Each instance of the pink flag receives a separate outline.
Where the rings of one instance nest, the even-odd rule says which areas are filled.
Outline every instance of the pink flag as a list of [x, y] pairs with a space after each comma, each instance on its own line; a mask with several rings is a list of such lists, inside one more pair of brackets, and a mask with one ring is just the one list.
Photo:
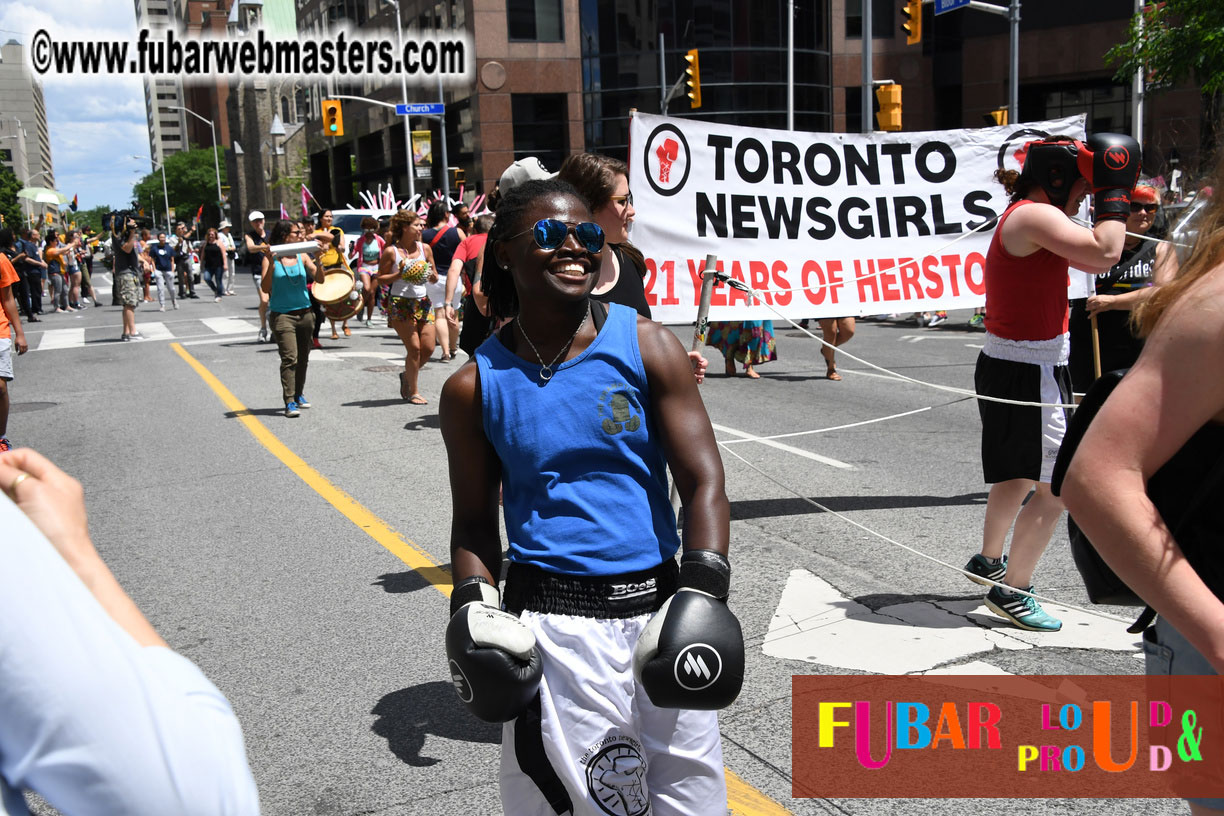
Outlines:
[[308, 201], [307, 197], [308, 191], [303, 183], [301, 186], [301, 202], [302, 214], [304, 218], [309, 217]]
[[284, 204], [281, 202], [280, 209], [280, 218], [283, 220], [289, 220], [289, 214]]

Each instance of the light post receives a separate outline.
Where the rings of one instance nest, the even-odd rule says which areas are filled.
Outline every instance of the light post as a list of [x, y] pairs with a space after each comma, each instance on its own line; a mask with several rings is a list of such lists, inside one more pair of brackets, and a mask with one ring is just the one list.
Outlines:
[[215, 174], [217, 191], [217, 200], [219, 211], [219, 216], [223, 219], [222, 204], [222, 195], [219, 168], [219, 161], [217, 153], [217, 147], [214, 122], [182, 106], [167, 106], [166, 110], [178, 110], [186, 113], [208, 124], [210, 128], [213, 149]]
[[164, 163], [160, 163], [150, 157], [141, 155], [133, 155], [132, 158], [137, 159], [148, 159], [153, 166], [153, 170], [160, 169], [162, 176], [166, 223], [166, 228], [169, 233], [171, 225], [165, 169]]
[[[404, 116], [404, 129], [408, 183], [408, 200], [410, 203], [415, 196], [415, 167], [412, 146], [410, 124], [410, 117]], [[394, 6], [400, 55], [402, 60], [404, 51], [400, 5], [398, 0], [386, 0]], [[409, 104], [406, 78], [406, 74], [401, 70], [401, 86], [404, 105]]]

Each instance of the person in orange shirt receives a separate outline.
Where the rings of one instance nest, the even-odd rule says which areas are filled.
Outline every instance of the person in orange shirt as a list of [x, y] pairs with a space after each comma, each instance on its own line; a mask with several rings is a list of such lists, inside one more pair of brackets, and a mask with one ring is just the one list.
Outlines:
[[[28, 349], [12, 287], [19, 281], [15, 268], [4, 254], [0, 252], [0, 452], [10, 450], [12, 446], [6, 435], [9, 410], [8, 384], [13, 378], [12, 349], [16, 347], [18, 355], [24, 354]], [[0, 230], [0, 250], [10, 249], [13, 244], [13, 232], [8, 228]]]

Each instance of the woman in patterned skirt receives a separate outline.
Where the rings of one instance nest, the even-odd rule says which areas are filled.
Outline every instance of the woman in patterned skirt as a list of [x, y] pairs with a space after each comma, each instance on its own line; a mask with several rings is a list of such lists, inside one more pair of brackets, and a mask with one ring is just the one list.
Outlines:
[[746, 376], [753, 379], [761, 377], [754, 367], [777, 359], [773, 324], [771, 320], [759, 321], [713, 321], [709, 323], [706, 343], [721, 350], [725, 358], [727, 376], [734, 376], [736, 361], [744, 364]]

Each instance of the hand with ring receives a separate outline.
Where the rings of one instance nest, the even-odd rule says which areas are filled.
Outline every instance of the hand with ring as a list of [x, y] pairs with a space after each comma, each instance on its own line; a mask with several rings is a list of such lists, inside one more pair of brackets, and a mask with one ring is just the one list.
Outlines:
[[82, 483], [61, 470], [40, 454], [30, 448], [19, 448], [0, 454], [0, 487], [51, 542], [63, 558], [76, 570], [98, 555], [89, 536]]

